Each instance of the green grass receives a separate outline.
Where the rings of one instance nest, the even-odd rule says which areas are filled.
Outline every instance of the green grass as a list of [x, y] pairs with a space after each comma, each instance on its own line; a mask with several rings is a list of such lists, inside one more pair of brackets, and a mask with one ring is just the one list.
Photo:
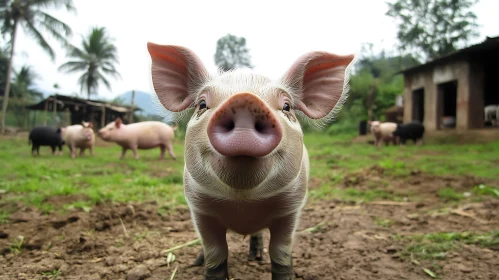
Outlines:
[[364, 190], [360, 190], [352, 187], [348, 188], [341, 188], [335, 187], [328, 185], [322, 185], [321, 187], [310, 190], [309, 194], [312, 199], [338, 199], [347, 202], [367, 202], [375, 200], [385, 200], [402, 201], [404, 197], [389, 192], [384, 190], [374, 189]]
[[452, 188], [448, 187], [440, 189], [439, 188], [438, 194], [439, 198], [440, 198], [446, 201], [458, 201], [465, 198], [464, 194], [458, 192]]
[[[178, 205], [185, 205], [183, 190], [183, 139], [175, 139], [174, 148], [177, 158], [176, 162], [167, 156], [165, 160], [159, 161], [159, 149], [139, 151], [141, 159], [136, 161], [130, 151], [124, 160], [119, 160], [121, 150], [116, 144], [109, 147], [96, 147], [94, 157], [87, 156], [71, 159], [65, 146], [63, 156], [52, 156], [48, 147], [42, 147], [40, 157], [32, 157], [26, 138], [0, 138], [0, 190], [1, 200], [0, 223], [7, 223], [9, 215], [16, 210], [8, 209], [4, 206], [19, 201], [27, 205], [35, 206], [46, 213], [79, 209], [89, 212], [95, 204], [103, 202], [138, 202], [152, 200], [158, 201], [161, 214], [168, 213]], [[499, 153], [499, 142], [487, 144], [461, 145], [434, 145], [378, 148], [365, 143], [351, 144], [351, 135], [330, 136], [326, 133], [313, 132], [305, 135], [305, 141], [310, 157], [311, 166], [310, 171], [314, 184], [309, 193], [312, 199], [326, 199], [337, 198], [345, 201], [400, 200], [405, 198], [391, 192], [389, 180], [381, 181], [378, 186], [366, 181], [368, 188], [344, 187], [343, 182], [345, 175], [376, 165], [384, 169], [384, 176], [407, 176], [415, 170], [437, 175], [470, 175], [488, 178], [499, 178], [499, 170], [496, 166]], [[499, 190], [493, 186], [478, 186], [471, 191], [480, 195], [499, 196]], [[443, 189], [439, 194], [442, 199], [458, 200], [462, 196], [449, 189]], [[63, 204], [54, 202], [54, 197], [70, 197]]]
[[[49, 147], [41, 147], [41, 157], [31, 157], [30, 148], [25, 139], [0, 139], [0, 179], [0, 189], [3, 193], [2, 202], [6, 203], [20, 201], [25, 204], [34, 206], [46, 213], [58, 210], [82, 209], [88, 212], [95, 203], [106, 202], [119, 202], [156, 200], [161, 203], [171, 205], [185, 204], [182, 182], [183, 166], [183, 149], [182, 140], [176, 139], [174, 149], [178, 159], [174, 161], [167, 155], [164, 161], [159, 160], [160, 149], [139, 150], [140, 160], [135, 160], [130, 150], [124, 161], [119, 159], [121, 149], [117, 146], [105, 147], [96, 147], [93, 158], [87, 155], [72, 160], [69, 156], [69, 152], [65, 146], [63, 156], [52, 156]], [[55, 205], [50, 198], [56, 196], [71, 196], [76, 199], [62, 205]], [[4, 208], [0, 214], [0, 223], [8, 220], [8, 214]]]
[[11, 253], [16, 254], [20, 254], [22, 251], [24, 243], [24, 237], [22, 236], [18, 236], [17, 238], [12, 241], [10, 245], [10, 249]]
[[60, 275], [61, 277], [61, 271], [56, 269], [55, 270], [44, 272], [41, 273], [41, 275], [49, 278], [50, 279], [57, 279]]
[[422, 234], [400, 237], [399, 235], [396, 239], [404, 240], [410, 242], [401, 253], [401, 257], [408, 257], [419, 260], [441, 260], [446, 258], [448, 252], [457, 249], [462, 244], [469, 244], [487, 248], [499, 249], [499, 231], [493, 231], [489, 232], [480, 233], [468, 232], [446, 232], [426, 234]]
[[377, 218], [375, 222], [376, 222], [376, 225], [383, 227], [389, 227], [394, 223], [393, 220], [387, 219]]
[[314, 133], [305, 135], [305, 140], [311, 159], [311, 171], [312, 177], [340, 170], [349, 172], [372, 166], [376, 164], [386, 169], [388, 175], [408, 175], [411, 171], [418, 170], [436, 175], [471, 175], [488, 178], [499, 178], [499, 170], [496, 166], [499, 153], [499, 141], [487, 144], [474, 144], [464, 145], [448, 144], [444, 145], [434, 144], [421, 146], [413, 145], [408, 145], [404, 147], [384, 146], [380, 149], [366, 143], [346, 144], [342, 139]]

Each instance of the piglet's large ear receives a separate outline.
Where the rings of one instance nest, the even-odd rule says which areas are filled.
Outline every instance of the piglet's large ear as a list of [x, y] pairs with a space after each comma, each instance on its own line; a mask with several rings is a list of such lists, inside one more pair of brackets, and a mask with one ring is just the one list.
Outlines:
[[207, 76], [207, 72], [200, 60], [192, 51], [184, 47], [168, 45], [160, 45], [148, 42], [147, 44], [148, 50], [152, 60], [152, 80], [155, 91], [162, 105], [168, 110], [174, 112], [182, 111], [188, 108], [194, 101], [193, 95], [195, 90], [204, 80]]
[[321, 119], [328, 115], [333, 109], [340, 99], [344, 90], [345, 74], [346, 67], [353, 61], [354, 55], [341, 56], [325, 52], [310, 52], [299, 58], [290, 68], [283, 78], [285, 83], [299, 90], [300, 94], [300, 100], [294, 105], [301, 111], [311, 119]]

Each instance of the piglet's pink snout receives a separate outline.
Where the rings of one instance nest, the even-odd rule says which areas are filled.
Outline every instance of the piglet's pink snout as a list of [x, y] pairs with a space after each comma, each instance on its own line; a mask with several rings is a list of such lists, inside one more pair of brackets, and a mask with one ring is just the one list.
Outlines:
[[239, 93], [232, 96], [221, 105], [213, 115], [208, 125], [208, 136], [211, 143], [215, 150], [224, 156], [230, 157], [236, 156], [263, 157], [272, 152], [279, 144], [282, 138], [282, 130], [280, 124], [267, 104], [261, 99], [254, 94], [246, 93]]

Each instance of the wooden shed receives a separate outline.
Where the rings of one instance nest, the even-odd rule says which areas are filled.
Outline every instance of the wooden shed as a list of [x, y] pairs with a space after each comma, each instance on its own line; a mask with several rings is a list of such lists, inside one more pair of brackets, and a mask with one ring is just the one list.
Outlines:
[[52, 95], [37, 103], [26, 107], [30, 110], [43, 111], [45, 112], [43, 116], [44, 120], [44, 124], [46, 124], [48, 115], [57, 113], [64, 112], [64, 123], [68, 125], [79, 124], [83, 121], [92, 122], [97, 129], [102, 127], [119, 117], [123, 119], [126, 124], [128, 122], [130, 113], [142, 110], [140, 107], [132, 106], [117, 105], [106, 102], [95, 100], [89, 100], [70, 96], [55, 94], [57, 95]]
[[499, 37], [488, 37], [483, 42], [457, 51], [448, 55], [437, 58], [425, 64], [420, 65], [401, 71], [404, 76], [404, 123], [416, 120], [420, 121], [424, 124], [427, 131], [434, 131], [450, 127], [460, 130], [480, 129], [484, 127], [484, 107], [488, 105], [499, 104], [499, 85], [497, 81], [499, 70]]

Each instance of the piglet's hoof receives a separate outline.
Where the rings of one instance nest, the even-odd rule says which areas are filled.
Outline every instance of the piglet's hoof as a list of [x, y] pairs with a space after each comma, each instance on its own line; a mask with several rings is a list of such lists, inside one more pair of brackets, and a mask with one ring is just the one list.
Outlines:
[[271, 263], [272, 280], [291, 280], [295, 279], [294, 277], [293, 266], [283, 266], [274, 262]]
[[203, 266], [204, 262], [204, 252], [202, 249], [200, 253], [194, 262], [189, 266], [191, 267], [196, 267]]
[[251, 235], [250, 240], [250, 247], [248, 257], [248, 261], [263, 261], [263, 238], [261, 233], [259, 233]]
[[227, 258], [225, 261], [218, 266], [214, 268], [206, 268], [205, 271], [204, 276], [204, 280], [229, 280]]

